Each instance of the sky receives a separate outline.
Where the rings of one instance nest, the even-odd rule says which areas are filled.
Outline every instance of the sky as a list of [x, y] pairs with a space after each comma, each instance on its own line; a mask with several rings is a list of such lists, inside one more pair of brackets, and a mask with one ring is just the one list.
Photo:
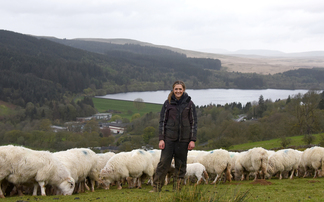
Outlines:
[[74, 0], [0, 0], [0, 29], [38, 36], [51, 36], [62, 39], [87, 38], [104, 38], [108, 39], [119, 38], [131, 39], [161, 45], [170, 46], [183, 49], [210, 52], [221, 49], [230, 51], [259, 49], [266, 50], [275, 50], [287, 53], [313, 51], [324, 51], [324, 0], [225, 0], [221, 1], [209, 0]]

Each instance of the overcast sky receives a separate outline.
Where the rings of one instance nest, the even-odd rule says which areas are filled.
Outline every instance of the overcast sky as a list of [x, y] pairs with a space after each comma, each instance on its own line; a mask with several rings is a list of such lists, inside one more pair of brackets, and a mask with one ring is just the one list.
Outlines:
[[226, 0], [222, 1], [208, 0], [0, 0], [0, 29], [41, 36], [51, 36], [70, 39], [77, 38], [127, 38], [160, 45], [164, 45], [191, 50], [201, 50], [224, 49], [231, 51], [243, 49], [261, 49], [276, 50], [286, 52], [299, 52], [324, 50], [324, 0]]

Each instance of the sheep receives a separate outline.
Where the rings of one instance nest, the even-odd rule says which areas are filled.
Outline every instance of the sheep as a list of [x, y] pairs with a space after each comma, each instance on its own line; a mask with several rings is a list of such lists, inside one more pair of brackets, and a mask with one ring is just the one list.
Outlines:
[[256, 181], [259, 171], [261, 171], [262, 175], [261, 179], [265, 179], [264, 178], [267, 173], [266, 168], [267, 170], [268, 156], [268, 152], [264, 149], [260, 147], [256, 147], [258, 148], [253, 148], [239, 155], [235, 162], [235, 176], [236, 180], [240, 180], [239, 179], [243, 180], [244, 178], [244, 173], [248, 172], [248, 174], [252, 171], [255, 175], [254, 181], [255, 179]]
[[[208, 153], [208, 152], [200, 150], [190, 150], [189, 152], [188, 150], [187, 160], [187, 164], [197, 163], [196, 162], [197, 156], [203, 155]], [[163, 185], [168, 185], [170, 182], [170, 180], [174, 173], [175, 172], [174, 159], [172, 159], [171, 167], [170, 168], [167, 174], [165, 180], [165, 184]]]
[[188, 177], [195, 176], [196, 176], [198, 180], [197, 181], [197, 185], [201, 183], [202, 180], [204, 180], [206, 184], [208, 184], [208, 180], [209, 178], [207, 173], [206, 170], [205, 166], [200, 163], [193, 163], [191, 164], [187, 164], [186, 174], [185, 175], [184, 184], [186, 184], [186, 180], [190, 178]]
[[[100, 172], [101, 171], [96, 169], [97, 164], [98, 160], [98, 157], [95, 152], [94, 153], [91, 149], [83, 148], [73, 148], [75, 149], [71, 149], [64, 151], [57, 152], [53, 153], [54, 156], [60, 160], [63, 164], [70, 172], [72, 177], [75, 181], [77, 183], [80, 185], [84, 185], [87, 176], [89, 176], [91, 181], [91, 190], [93, 193], [94, 189], [94, 182], [98, 177]], [[80, 186], [78, 190], [84, 191]]]
[[[151, 154], [152, 158], [152, 163], [154, 171], [154, 173], [155, 173], [157, 166], [160, 160], [161, 154], [161, 150], [155, 149], [151, 150], [146, 151], [149, 152]], [[149, 184], [153, 185], [153, 182], [150, 178], [147, 183], [147, 185]]]
[[[75, 182], [66, 168], [53, 154], [47, 151], [37, 151], [19, 146], [14, 146], [10, 145], [6, 146], [0, 146], [0, 164], [1, 168], [0, 173], [0, 188], [2, 180], [6, 178], [10, 182], [19, 187], [21, 184], [33, 182], [34, 184], [34, 188], [33, 195], [37, 195], [37, 188], [39, 184], [41, 191], [41, 195], [46, 197], [45, 189], [45, 185], [48, 184], [57, 187], [63, 195], [71, 195], [75, 186]], [[0, 198], [5, 198], [1, 189], [0, 190]]]
[[281, 181], [282, 177], [282, 173], [285, 171], [289, 172], [291, 171], [290, 179], [293, 179], [293, 175], [295, 170], [298, 169], [299, 164], [300, 162], [301, 154], [299, 151], [292, 149], [284, 149], [276, 152], [269, 156], [268, 160], [267, 171], [268, 175], [266, 176], [271, 179], [272, 175], [278, 172], [279, 172], [279, 178]]
[[239, 156], [240, 155], [243, 153], [246, 153], [244, 152], [229, 152], [231, 159], [231, 172], [232, 178], [235, 174], [235, 164], [236, 160]]
[[[305, 171], [305, 173], [303, 177], [306, 177], [308, 173], [308, 169], [315, 169], [314, 177], [315, 179], [318, 175], [321, 176], [323, 175], [324, 163], [324, 148], [315, 146], [316, 147], [309, 148], [304, 151], [301, 156], [301, 165]], [[321, 173], [319, 173], [319, 171], [321, 168]]]
[[[97, 161], [98, 160], [96, 167], [96, 169], [100, 174], [101, 169], [103, 169], [110, 158], [116, 154], [112, 152], [105, 152], [107, 153], [103, 153], [97, 154], [98, 159], [97, 157]], [[99, 175], [92, 175], [92, 173], [89, 174], [93, 176], [90, 176], [90, 178], [91, 178], [98, 182], [99, 180], [100, 182], [99, 178]], [[101, 185], [100, 184], [99, 182], [97, 188]], [[103, 187], [106, 189], [107, 189], [107, 187]], [[92, 185], [95, 183], [90, 184]], [[93, 188], [94, 187], [90, 188], [93, 189]]]
[[200, 163], [205, 166], [206, 170], [208, 174], [214, 173], [217, 175], [215, 179], [211, 184], [215, 184], [221, 177], [222, 174], [225, 170], [225, 180], [231, 181], [231, 173], [230, 175], [231, 167], [231, 158], [229, 152], [225, 150], [221, 149], [217, 149], [212, 151], [196, 156], [196, 162]]
[[150, 154], [151, 154], [152, 158], [152, 163], [154, 170], [155, 171], [160, 160], [161, 154], [161, 150], [153, 149], [154, 150], [150, 150], [146, 151]]
[[[105, 166], [100, 173], [100, 179], [108, 184], [108, 187], [111, 182], [117, 181], [118, 185], [118, 189], [122, 189], [120, 184], [120, 180], [125, 179], [129, 179], [129, 177], [138, 178], [145, 174], [149, 176], [152, 180], [154, 170], [152, 162], [152, 155], [148, 152], [140, 149], [138, 150], [134, 150], [130, 152], [122, 152], [115, 155], [111, 158], [109, 160]], [[141, 189], [141, 182], [140, 179], [138, 185]]]
[[271, 150], [266, 150], [268, 154], [268, 158], [269, 157], [277, 151]]
[[197, 156], [200, 156], [208, 153], [208, 152], [200, 150], [190, 150], [189, 152], [188, 150], [187, 160], [187, 164], [196, 163]]

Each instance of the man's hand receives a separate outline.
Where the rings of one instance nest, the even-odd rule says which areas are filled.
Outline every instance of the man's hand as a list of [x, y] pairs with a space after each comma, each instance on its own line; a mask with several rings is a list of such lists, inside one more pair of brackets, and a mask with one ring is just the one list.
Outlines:
[[188, 150], [190, 150], [194, 149], [195, 145], [195, 142], [194, 141], [190, 141], [188, 146]]
[[164, 140], [160, 140], [159, 143], [159, 149], [163, 150], [165, 148], [165, 144]]

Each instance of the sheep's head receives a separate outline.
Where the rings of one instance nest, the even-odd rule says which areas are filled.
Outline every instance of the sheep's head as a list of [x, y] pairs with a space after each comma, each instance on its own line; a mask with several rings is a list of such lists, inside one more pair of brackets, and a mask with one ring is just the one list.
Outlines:
[[75, 182], [73, 178], [70, 177], [65, 180], [59, 185], [59, 189], [60, 189], [62, 194], [65, 195], [72, 195], [73, 192], [75, 187]]

